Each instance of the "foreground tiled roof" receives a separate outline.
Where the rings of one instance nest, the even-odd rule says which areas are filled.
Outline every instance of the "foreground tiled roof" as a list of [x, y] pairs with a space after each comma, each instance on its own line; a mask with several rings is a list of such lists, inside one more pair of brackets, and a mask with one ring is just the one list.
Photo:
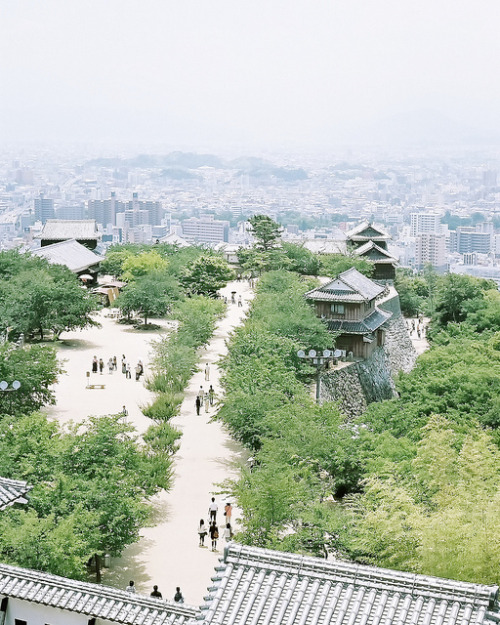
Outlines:
[[101, 256], [99, 256], [73, 239], [55, 243], [32, 251], [32, 254], [41, 257], [46, 258], [50, 264], [57, 264], [66, 266], [75, 273], [83, 271], [105, 259]]
[[480, 585], [412, 574], [336, 561], [330, 561], [232, 544], [225, 549], [223, 564], [219, 569], [199, 618], [207, 625], [456, 625], [482, 625], [497, 623], [500, 619], [497, 599], [498, 587]]
[[100, 238], [96, 222], [95, 220], [47, 220], [42, 230], [40, 237], [43, 240], [79, 239], [80, 240], [96, 240]]
[[354, 267], [342, 273], [334, 280], [305, 294], [305, 298], [315, 301], [330, 301], [354, 303], [370, 301], [374, 299], [384, 291], [384, 287], [374, 282], [362, 274]]
[[104, 586], [72, 580], [41, 572], [0, 564], [0, 597], [8, 597], [83, 614], [93, 618], [126, 625], [181, 625], [194, 618], [198, 612], [197, 609], [172, 602], [163, 601]]
[[383, 311], [379, 309], [374, 309], [365, 319], [357, 321], [349, 321], [338, 319], [327, 319], [327, 327], [329, 331], [339, 331], [346, 334], [367, 334], [371, 333], [380, 327], [392, 316], [392, 312]]
[[3, 510], [9, 506], [18, 503], [22, 504], [27, 503], [25, 496], [33, 488], [23, 481], [15, 480], [0, 477], [0, 510]]

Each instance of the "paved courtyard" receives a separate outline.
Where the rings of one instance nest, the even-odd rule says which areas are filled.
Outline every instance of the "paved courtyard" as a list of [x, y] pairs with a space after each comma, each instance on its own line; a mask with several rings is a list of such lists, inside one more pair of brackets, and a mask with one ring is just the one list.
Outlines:
[[[173, 598], [176, 586], [181, 586], [187, 604], [197, 605], [201, 603], [224, 542], [219, 538], [219, 554], [198, 546], [197, 526], [201, 518], [206, 519], [211, 496], [215, 496], [219, 506], [218, 523], [223, 526], [223, 508], [228, 498], [220, 494], [220, 485], [238, 476], [239, 468], [244, 461], [243, 451], [232, 439], [220, 423], [211, 421], [217, 408], [211, 408], [208, 414], [202, 409], [200, 416], [196, 416], [195, 397], [201, 384], [207, 390], [210, 383], [220, 394], [218, 359], [227, 352], [226, 341], [232, 330], [242, 322], [252, 294], [246, 282], [232, 282], [221, 293], [229, 298], [232, 290], [243, 296], [244, 305], [228, 304], [227, 314], [219, 323], [210, 344], [200, 351], [199, 371], [192, 378], [187, 388], [179, 416], [171, 422], [181, 430], [180, 448], [175, 457], [175, 475], [172, 491], [159, 493], [154, 499], [154, 526], [143, 528], [141, 540], [127, 549], [122, 557], [114, 560], [110, 569], [104, 572], [103, 583], [123, 588], [133, 579], [140, 593], [149, 594], [156, 583], [165, 598]], [[82, 421], [88, 416], [118, 413], [126, 406], [129, 414], [128, 419], [142, 434], [152, 422], [142, 414], [141, 407], [154, 397], [141, 382], [136, 382], [133, 370], [139, 359], [144, 363], [146, 376], [150, 374], [149, 365], [152, 355], [152, 342], [169, 329], [165, 323], [161, 332], [137, 331], [106, 316], [105, 312], [96, 316], [103, 327], [63, 333], [59, 353], [66, 372], [55, 387], [57, 404], [48, 409], [49, 414], [61, 422]], [[88, 389], [86, 372], [90, 371], [94, 355], [107, 362], [110, 356], [117, 356], [118, 370], [109, 375], [107, 365], [102, 375], [91, 373], [91, 383], [104, 384], [105, 389]], [[126, 379], [120, 368], [122, 353], [132, 367], [132, 379]], [[205, 362], [210, 363], [210, 381], [205, 381]], [[238, 512], [233, 510], [233, 527], [237, 524]]]

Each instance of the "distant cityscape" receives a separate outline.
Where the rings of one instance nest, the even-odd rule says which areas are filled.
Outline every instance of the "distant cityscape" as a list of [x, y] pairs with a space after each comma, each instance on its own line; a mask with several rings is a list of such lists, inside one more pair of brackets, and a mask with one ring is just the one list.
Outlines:
[[4, 154], [0, 161], [0, 249], [20, 248], [34, 250], [39, 247], [42, 230], [48, 220], [95, 220], [99, 233], [98, 254], [111, 244], [168, 242], [180, 245], [196, 243], [225, 248], [228, 253], [251, 242], [246, 221], [254, 214], [267, 214], [284, 226], [283, 239], [302, 243], [313, 251], [329, 253], [343, 250], [346, 232], [362, 220], [383, 226], [392, 237], [388, 249], [401, 266], [421, 270], [430, 263], [441, 274], [447, 271], [500, 280], [500, 187], [498, 176], [500, 164], [495, 154], [479, 152], [407, 156], [379, 156], [372, 153], [344, 158], [310, 156], [266, 159], [255, 157], [224, 159], [214, 155], [176, 152], [163, 156], [143, 155], [130, 158], [96, 158], [84, 160], [78, 155], [58, 156], [45, 150], [23, 150], [21, 154]]

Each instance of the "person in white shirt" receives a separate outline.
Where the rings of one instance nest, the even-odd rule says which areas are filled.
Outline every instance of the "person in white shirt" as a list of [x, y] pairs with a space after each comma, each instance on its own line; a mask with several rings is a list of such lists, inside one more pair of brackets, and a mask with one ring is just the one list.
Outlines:
[[212, 497], [211, 502], [209, 506], [208, 513], [209, 511], [209, 520], [212, 521], [216, 522], [216, 518], [218, 509], [218, 505], [215, 503], [215, 499], [216, 498]]

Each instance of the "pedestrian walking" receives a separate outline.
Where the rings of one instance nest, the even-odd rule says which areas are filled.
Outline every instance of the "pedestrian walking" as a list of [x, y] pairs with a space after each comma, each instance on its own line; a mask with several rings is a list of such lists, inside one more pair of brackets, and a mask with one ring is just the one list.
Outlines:
[[184, 603], [184, 599], [182, 594], [181, 591], [180, 587], [176, 587], [176, 592], [174, 596], [174, 601], [178, 603]]
[[227, 502], [224, 509], [224, 515], [227, 523], [229, 523], [231, 522], [232, 512], [232, 508], [231, 503]]
[[112, 374], [114, 369], [113, 362], [112, 358], [110, 357], [107, 364], [108, 368], [109, 374]]
[[215, 521], [214, 521], [210, 524], [210, 528], [209, 530], [211, 541], [212, 551], [216, 551], [217, 547], [217, 541], [219, 537], [219, 534], [217, 526]]
[[211, 384], [208, 391], [210, 406], [213, 406], [215, 393], [212, 385]]
[[126, 379], [131, 379], [131, 369], [130, 364], [128, 361], [126, 364]]
[[121, 412], [122, 413], [120, 413], [123, 418], [125, 422], [127, 421], [128, 411], [125, 405], [124, 404]]
[[240, 294], [238, 297], [238, 307], [242, 307], [243, 302], [242, 301], [242, 297]]
[[97, 373], [98, 371], [98, 360], [96, 356], [94, 356], [92, 362], [92, 371], [93, 373]]
[[115, 356], [113, 356], [113, 367], [116, 372], [117, 369], [117, 357]]
[[225, 528], [224, 529], [224, 534], [223, 536], [226, 542], [230, 542], [232, 539], [232, 529], [230, 523], [227, 523]]
[[205, 371], [205, 381], [209, 381], [210, 377], [210, 367], [209, 363], [206, 363], [204, 373]]
[[211, 502], [208, 509], [210, 522], [216, 522], [216, 518], [218, 509], [218, 505], [216, 504], [215, 499], [216, 498], [212, 497]]
[[200, 385], [200, 387], [198, 391], [198, 398], [199, 396], [202, 401], [204, 396], [204, 391], [203, 386]]
[[200, 521], [198, 529], [199, 541], [199, 545], [200, 547], [204, 547], [204, 540], [207, 534], [208, 533], [207, 528], [203, 519], [200, 519]]
[[207, 391], [204, 395], [204, 397], [203, 402], [204, 400], [205, 413], [208, 413], [209, 411], [210, 402], [209, 399], [209, 395]]
[[130, 579], [129, 584], [126, 588], [126, 591], [132, 594], [136, 594], [136, 589], [135, 584], [133, 580], [131, 580]]
[[142, 367], [139, 362], [135, 367], [135, 378], [138, 382], [142, 373]]
[[197, 395], [195, 400], [196, 412], [197, 416], [199, 416], [202, 403], [202, 401], [199, 395]]
[[101, 375], [103, 374], [104, 364], [104, 362], [102, 358], [100, 358], [99, 361], [99, 371]]
[[122, 373], [125, 374], [126, 374], [126, 368], [127, 364], [125, 355], [123, 355], [122, 358], [121, 365], [122, 369]]
[[150, 596], [155, 598], [162, 599], [162, 593], [158, 591], [158, 586], [156, 585], [153, 586], [153, 590], [150, 594]]

